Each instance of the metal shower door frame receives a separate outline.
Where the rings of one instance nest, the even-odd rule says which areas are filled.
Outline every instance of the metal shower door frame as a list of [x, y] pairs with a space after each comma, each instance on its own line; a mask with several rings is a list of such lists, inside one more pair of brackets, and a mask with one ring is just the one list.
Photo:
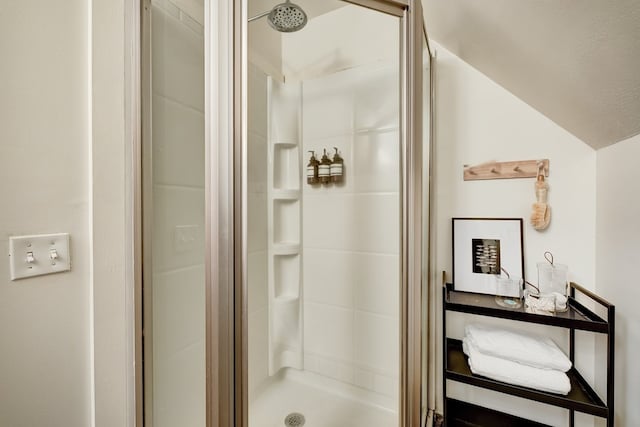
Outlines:
[[[247, 217], [246, 206], [247, 178], [247, 104], [247, 0], [205, 1], [205, 53], [206, 225], [206, 302], [207, 324], [206, 338], [207, 406], [207, 427], [248, 427], [247, 258]], [[400, 400], [399, 427], [420, 427], [423, 418], [421, 412], [422, 372], [421, 319], [423, 254], [422, 249], [423, 146], [422, 131], [422, 60], [423, 20], [421, 0], [343, 0], [351, 3], [398, 17], [400, 21], [401, 105], [401, 263]]]

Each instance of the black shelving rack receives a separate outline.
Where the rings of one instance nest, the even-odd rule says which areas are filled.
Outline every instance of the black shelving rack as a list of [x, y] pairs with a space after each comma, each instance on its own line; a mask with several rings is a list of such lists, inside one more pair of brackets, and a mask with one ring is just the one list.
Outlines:
[[[542, 424], [516, 417], [490, 409], [447, 397], [446, 380], [451, 380], [564, 408], [569, 410], [569, 426], [574, 427], [576, 411], [607, 419], [607, 427], [614, 427], [614, 350], [615, 328], [615, 307], [604, 299], [575, 283], [570, 283], [570, 291], [567, 311], [557, 313], [553, 316], [539, 315], [526, 312], [524, 306], [517, 309], [503, 308], [495, 303], [494, 296], [474, 293], [455, 291], [452, 284], [445, 284], [443, 292], [443, 385], [445, 425], [449, 427], [460, 426], [541, 426]], [[569, 330], [569, 357], [574, 366], [567, 374], [571, 383], [571, 389], [568, 395], [561, 395], [510, 384], [473, 374], [470, 369], [466, 355], [463, 353], [461, 341], [447, 338], [446, 319], [447, 312], [459, 312], [565, 328]], [[607, 338], [607, 376], [606, 401], [605, 403], [575, 367], [575, 330], [605, 334]], [[577, 300], [577, 295], [588, 298], [608, 311], [606, 321]]]

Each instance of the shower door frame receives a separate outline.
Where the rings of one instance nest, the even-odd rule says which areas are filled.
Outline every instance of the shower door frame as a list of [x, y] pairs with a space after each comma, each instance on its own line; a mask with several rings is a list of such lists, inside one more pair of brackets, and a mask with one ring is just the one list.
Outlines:
[[[247, 214], [246, 210], [247, 174], [247, 0], [205, 1], [205, 38], [206, 182], [206, 243], [207, 381], [207, 427], [248, 427], [248, 414], [247, 263]], [[401, 110], [401, 230], [400, 375], [399, 427], [420, 427], [424, 418], [421, 412], [422, 374], [422, 347], [421, 343], [423, 255], [422, 247], [423, 147], [422, 128], [423, 20], [421, 0], [342, 0], [394, 16], [400, 19]]]

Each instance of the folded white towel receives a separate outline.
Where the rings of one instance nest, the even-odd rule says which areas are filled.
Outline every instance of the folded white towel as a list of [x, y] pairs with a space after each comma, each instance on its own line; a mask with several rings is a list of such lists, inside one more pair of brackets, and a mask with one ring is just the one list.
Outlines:
[[544, 369], [553, 369], [565, 372], [571, 368], [572, 364], [569, 359], [550, 338], [531, 334], [475, 324], [470, 324], [465, 327], [466, 337], [478, 350], [485, 354], [509, 360], [533, 367]]
[[472, 373], [507, 383], [532, 388], [538, 390], [565, 395], [569, 393], [571, 387], [569, 378], [565, 373], [557, 370], [541, 369], [532, 367], [508, 360], [488, 355], [481, 352], [465, 338], [463, 341], [463, 350], [469, 357], [469, 363]]

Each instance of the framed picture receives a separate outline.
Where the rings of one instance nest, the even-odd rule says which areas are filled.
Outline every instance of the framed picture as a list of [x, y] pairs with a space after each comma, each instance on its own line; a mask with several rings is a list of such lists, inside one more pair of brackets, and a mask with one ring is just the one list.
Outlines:
[[498, 285], [498, 280], [509, 275], [511, 279], [519, 280], [524, 277], [523, 238], [523, 220], [519, 218], [452, 218], [453, 272], [453, 286], [455, 290], [486, 294], [520, 297], [520, 290], [517, 285], [509, 289]]

